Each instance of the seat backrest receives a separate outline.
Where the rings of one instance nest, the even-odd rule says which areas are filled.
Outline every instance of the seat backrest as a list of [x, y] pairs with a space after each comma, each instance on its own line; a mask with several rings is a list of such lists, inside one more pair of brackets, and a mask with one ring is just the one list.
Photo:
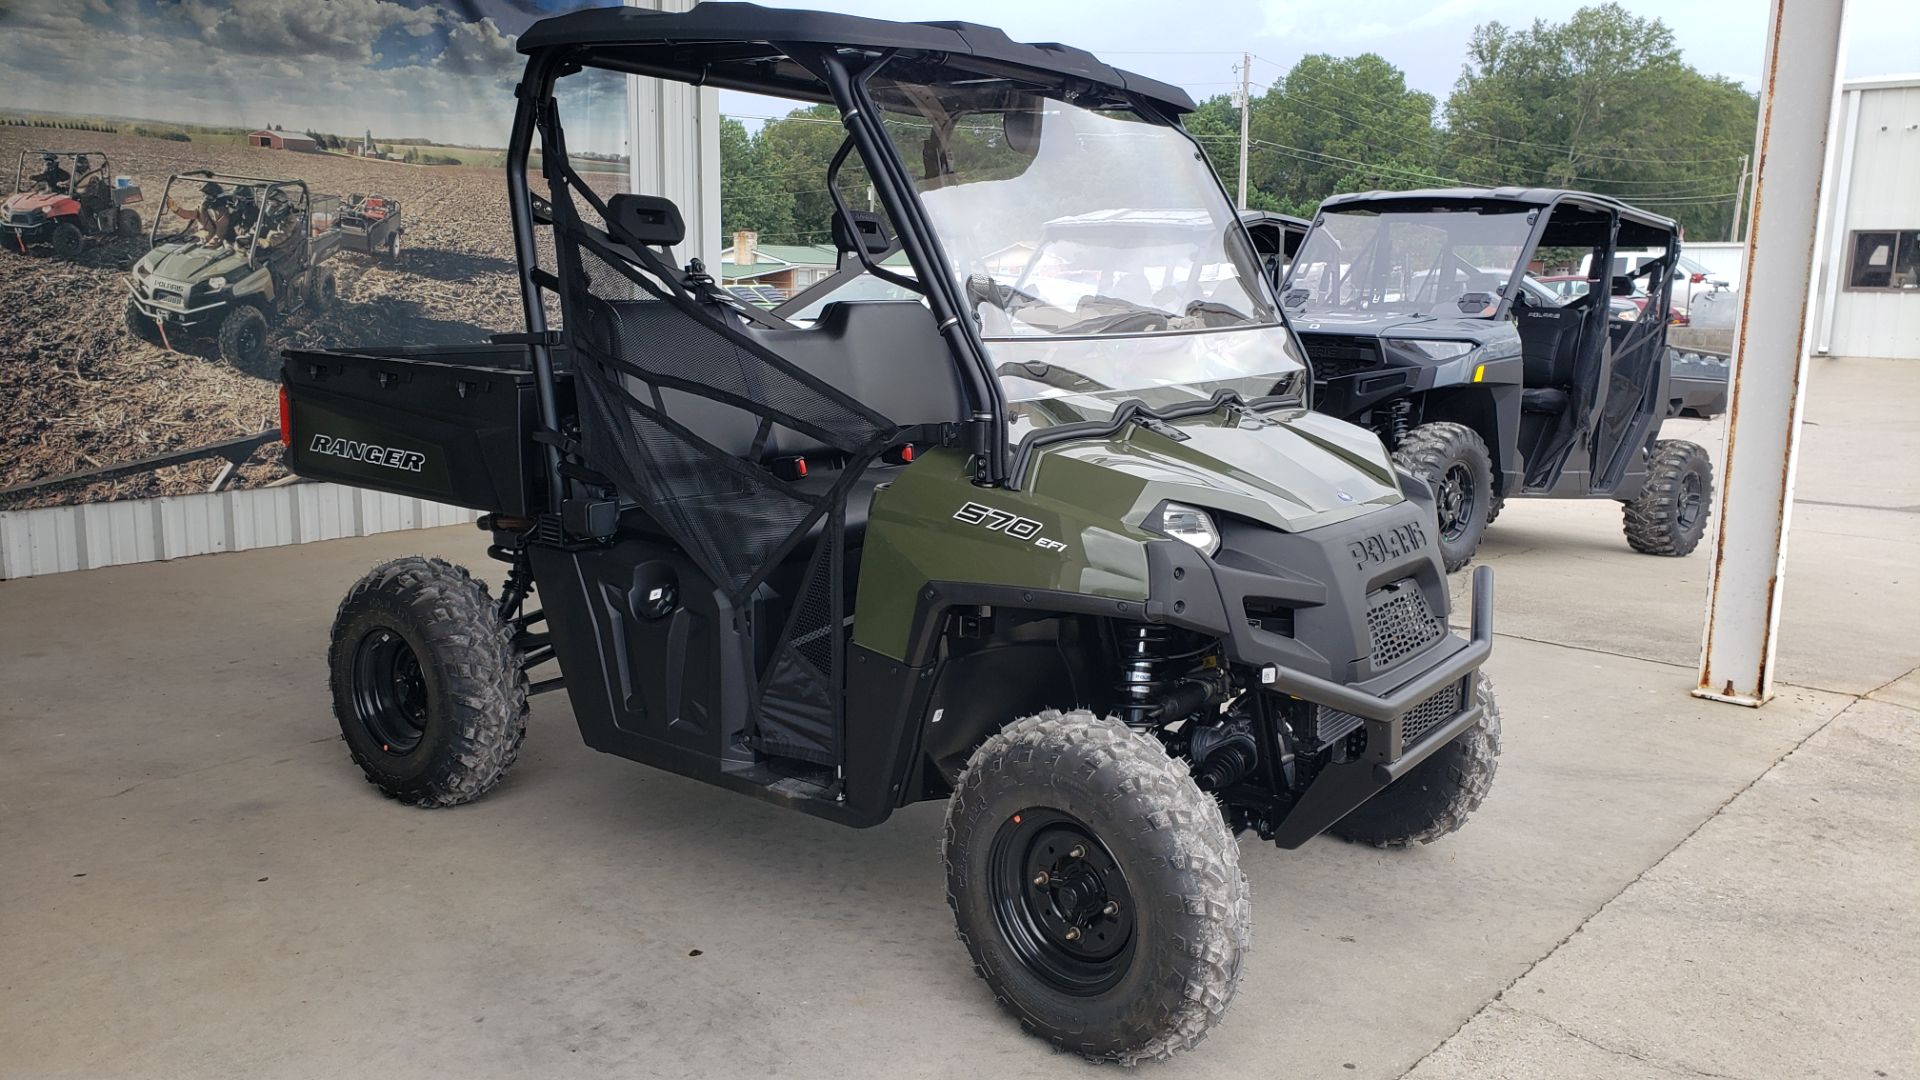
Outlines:
[[[723, 453], [742, 458], [748, 457], [761, 420], [755, 414], [722, 401], [676, 389], [663, 387], [659, 393], [666, 414]], [[672, 343], [683, 337], [686, 317], [667, 303], [650, 299], [612, 301], [607, 304], [613, 315], [612, 343], [617, 356], [632, 350], [674, 347]], [[724, 385], [753, 387], [757, 382], [749, 365], [732, 349], [716, 349], [702, 360], [715, 368], [725, 368], [724, 377], [714, 379]], [[644, 401], [651, 401], [652, 389], [643, 381], [631, 375], [620, 376], [629, 393]]]
[[1521, 339], [1525, 387], [1551, 387], [1568, 385], [1572, 382], [1584, 310], [1578, 307], [1546, 307], [1531, 305], [1519, 312], [1517, 327]]
[[[752, 337], [806, 371], [903, 427], [964, 419], [962, 388], [950, 354], [928, 307], [915, 300], [862, 300], [826, 304], [814, 326], [797, 330], [750, 328]], [[797, 432], [777, 427], [767, 452], [778, 455], [807, 454], [825, 449]]]

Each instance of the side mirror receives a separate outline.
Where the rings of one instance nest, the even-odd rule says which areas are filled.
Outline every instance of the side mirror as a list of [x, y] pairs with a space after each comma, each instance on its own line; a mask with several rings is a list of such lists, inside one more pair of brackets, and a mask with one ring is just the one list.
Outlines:
[[836, 215], [831, 224], [832, 238], [837, 251], [850, 254], [864, 253], [875, 258], [887, 254], [894, 244], [885, 224], [884, 219], [878, 212], [850, 210], [843, 215]]
[[1611, 295], [1618, 297], [1629, 297], [1634, 295], [1633, 279], [1625, 276], [1614, 276], [1611, 280]]
[[1021, 155], [1030, 157], [1036, 155], [1040, 145], [1043, 117], [1040, 104], [1037, 98], [1030, 106], [1002, 113], [1003, 134], [1008, 148]]

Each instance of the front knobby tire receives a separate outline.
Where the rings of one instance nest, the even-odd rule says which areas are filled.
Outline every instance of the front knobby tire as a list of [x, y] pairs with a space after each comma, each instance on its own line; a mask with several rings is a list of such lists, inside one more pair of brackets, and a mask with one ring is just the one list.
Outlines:
[[1405, 848], [1430, 843], [1462, 828], [1490, 792], [1501, 747], [1500, 716], [1490, 680], [1483, 673], [1477, 677], [1476, 690], [1484, 711], [1482, 721], [1419, 764], [1415, 769], [1357, 808], [1329, 831], [1348, 841], [1384, 848]]
[[351, 755], [370, 783], [401, 803], [427, 808], [452, 806], [472, 801], [498, 785], [516, 761], [525, 733], [528, 688], [511, 626], [499, 614], [485, 586], [459, 567], [436, 558], [412, 556], [378, 566], [353, 586], [341, 604], [333, 626], [329, 659], [334, 710]]
[[245, 370], [256, 368], [267, 355], [268, 321], [259, 309], [247, 304], [237, 304], [229, 309], [223, 317], [218, 330], [218, 347], [222, 359], [232, 366]]
[[84, 237], [79, 227], [71, 222], [64, 222], [55, 226], [51, 236], [51, 245], [53, 252], [57, 257], [69, 260], [76, 259], [81, 255], [84, 245]]
[[1217, 805], [1156, 739], [1085, 711], [1047, 712], [1013, 722], [974, 752], [950, 799], [942, 845], [949, 904], [977, 972], [1028, 1031], [1092, 1060], [1132, 1064], [1192, 1048], [1221, 1018], [1237, 988], [1250, 945], [1251, 911], [1247, 882], [1239, 867], [1237, 845]]
[[1401, 441], [1393, 456], [1397, 465], [1428, 483], [1435, 493], [1440, 552], [1446, 571], [1452, 572], [1467, 566], [1476, 552], [1493, 511], [1493, 476], [1490, 453], [1480, 435], [1464, 425], [1437, 421], [1414, 428]]
[[1703, 538], [1710, 511], [1713, 491], [1712, 462], [1703, 447], [1683, 440], [1657, 440], [1649, 456], [1647, 478], [1638, 496], [1624, 504], [1624, 533], [1631, 548], [1642, 553], [1674, 557], [1689, 555]]

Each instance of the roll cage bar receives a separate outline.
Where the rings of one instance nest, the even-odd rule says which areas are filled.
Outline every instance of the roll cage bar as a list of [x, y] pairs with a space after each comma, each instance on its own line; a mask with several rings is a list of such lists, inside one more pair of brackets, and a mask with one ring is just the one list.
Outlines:
[[[543, 291], [559, 292], [559, 279], [538, 265], [535, 228], [553, 225], [552, 209], [532, 194], [527, 174], [535, 135], [542, 139], [542, 172], [549, 185], [570, 184], [554, 88], [559, 79], [589, 68], [831, 104], [840, 110], [847, 137], [830, 165], [828, 188], [838, 224], [858, 238], [860, 229], [833, 179], [852, 152], [858, 150], [880, 203], [897, 231], [891, 243], [904, 251], [919, 276], [910, 280], [885, 270], [862, 243], [851, 248], [865, 271], [923, 294], [961, 377], [968, 414], [949, 441], [974, 453], [977, 484], [1000, 486], [1018, 478], [1016, 454], [1008, 442], [1008, 405], [961, 283], [955, 278], [911, 178], [882, 126], [883, 110], [870, 93], [867, 81], [891, 60], [923, 61], [1030, 86], [1097, 96], [1167, 125], [1192, 141], [1178, 119], [1196, 106], [1181, 89], [1107, 66], [1083, 51], [1054, 44], [1016, 44], [999, 30], [963, 23], [899, 23], [828, 13], [766, 9], [753, 4], [708, 2], [684, 13], [667, 14], [629, 7], [585, 10], [540, 21], [523, 34], [517, 47], [527, 55], [506, 157], [510, 211], [541, 426], [558, 434], [560, 421], [553, 349], [562, 339], [548, 327]], [[558, 513], [564, 489], [561, 442], [556, 436], [544, 442], [548, 495]]]
[[[25, 171], [29, 157], [43, 159], [48, 156], [65, 159], [77, 159], [83, 156], [98, 161], [88, 171], [89, 176], [96, 173], [108, 173], [110, 162], [108, 155], [103, 152], [88, 150], [60, 150], [44, 149], [22, 149], [17, 164], [14, 191], [20, 191], [26, 178]], [[77, 194], [80, 174], [76, 168], [71, 170], [64, 194], [71, 196]]]

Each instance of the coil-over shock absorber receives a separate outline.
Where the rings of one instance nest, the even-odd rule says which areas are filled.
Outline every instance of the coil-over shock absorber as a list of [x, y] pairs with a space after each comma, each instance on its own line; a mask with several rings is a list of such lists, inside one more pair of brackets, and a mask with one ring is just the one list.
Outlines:
[[1225, 691], [1224, 671], [1206, 663], [1217, 647], [1215, 640], [1165, 624], [1118, 624], [1116, 638], [1120, 674], [1117, 687], [1122, 717], [1129, 726], [1146, 726], [1180, 719], [1200, 709]]

